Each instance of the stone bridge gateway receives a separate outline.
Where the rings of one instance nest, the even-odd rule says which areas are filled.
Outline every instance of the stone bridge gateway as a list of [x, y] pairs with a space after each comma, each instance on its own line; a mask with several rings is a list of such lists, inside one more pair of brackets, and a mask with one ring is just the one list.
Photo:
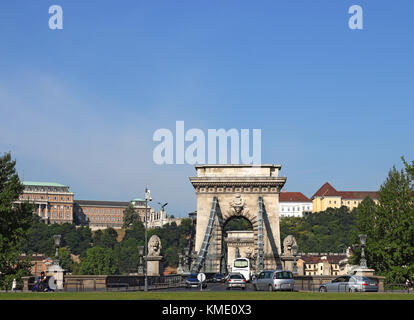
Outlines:
[[252, 268], [255, 272], [265, 269], [273, 269], [281, 266], [280, 256], [281, 252], [279, 222], [279, 194], [286, 181], [286, 177], [279, 177], [279, 171], [282, 165], [265, 164], [260, 166], [244, 165], [221, 165], [196, 165], [197, 176], [189, 178], [196, 192], [197, 200], [197, 218], [195, 248], [197, 256], [196, 260], [192, 267], [193, 271], [216, 272], [226, 272], [228, 257], [223, 231], [224, 223], [234, 217], [243, 217], [249, 220], [253, 228], [253, 247], [241, 248], [240, 253], [242, 257], [249, 258], [252, 262]]

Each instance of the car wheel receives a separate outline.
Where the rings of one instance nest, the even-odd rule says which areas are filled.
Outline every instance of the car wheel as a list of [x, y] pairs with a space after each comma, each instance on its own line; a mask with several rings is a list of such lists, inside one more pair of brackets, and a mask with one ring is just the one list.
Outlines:
[[319, 292], [327, 292], [327, 291], [326, 287], [320, 287]]
[[253, 287], [254, 291], [258, 291], [258, 289], [256, 285], [254, 283]]
[[273, 291], [273, 289], [272, 285], [269, 285], [268, 287], [268, 291], [271, 292]]
[[354, 288], [350, 288], [347, 290], [351, 293], [356, 292], [356, 289]]

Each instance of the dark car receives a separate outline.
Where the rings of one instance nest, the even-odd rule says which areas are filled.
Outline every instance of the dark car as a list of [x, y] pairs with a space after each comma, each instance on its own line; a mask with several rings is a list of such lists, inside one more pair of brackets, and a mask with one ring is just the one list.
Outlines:
[[[196, 287], [200, 287], [200, 282], [197, 277], [198, 275], [198, 273], [193, 273], [188, 276], [186, 280], [186, 288]], [[207, 283], [205, 281], [202, 283], [202, 287], [205, 288], [207, 287]]]
[[225, 280], [225, 276], [222, 274], [215, 274], [213, 278], [213, 282], [224, 282]]

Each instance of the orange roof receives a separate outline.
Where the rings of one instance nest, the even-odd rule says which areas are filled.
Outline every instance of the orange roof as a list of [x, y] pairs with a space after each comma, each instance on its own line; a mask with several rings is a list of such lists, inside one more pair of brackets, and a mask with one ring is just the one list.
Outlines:
[[323, 197], [324, 196], [340, 196], [339, 192], [331, 185], [327, 182], [311, 197], [313, 198], [317, 196]]
[[279, 195], [279, 202], [313, 202], [308, 198], [302, 193], [300, 192], [281, 192]]
[[372, 191], [338, 191], [331, 185], [327, 182], [312, 196], [312, 199], [316, 197], [332, 196], [336, 196], [341, 197], [344, 199], [363, 199], [367, 197], [369, 197], [373, 199], [378, 199], [379, 195], [378, 192]]

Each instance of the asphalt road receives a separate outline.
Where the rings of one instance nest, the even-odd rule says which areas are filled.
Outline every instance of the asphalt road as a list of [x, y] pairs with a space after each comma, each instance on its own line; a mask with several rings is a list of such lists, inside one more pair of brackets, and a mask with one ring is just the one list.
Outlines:
[[[207, 288], [204, 288], [201, 290], [206, 291], [211, 291], [215, 292], [220, 291], [226, 291], [226, 286], [222, 283], [207, 283]], [[179, 288], [161, 289], [156, 291], [182, 291], [187, 292], [196, 291], [194, 292], [200, 291], [200, 288], [194, 288], [196, 287], [191, 288], [187, 288], [183, 287], [185, 288]], [[229, 290], [240, 291], [254, 291], [253, 287], [251, 283], [248, 283], [245, 290], [243, 290], [239, 288], [233, 288]]]

